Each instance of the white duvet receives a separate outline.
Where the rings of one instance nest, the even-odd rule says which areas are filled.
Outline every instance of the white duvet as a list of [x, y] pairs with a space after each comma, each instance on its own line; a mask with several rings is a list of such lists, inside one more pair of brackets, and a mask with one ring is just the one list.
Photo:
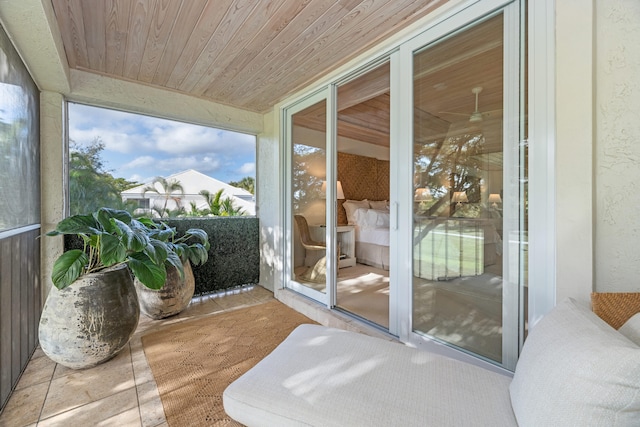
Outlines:
[[389, 211], [383, 210], [369, 209], [361, 208], [356, 210], [354, 215], [355, 229], [355, 238], [357, 242], [374, 244], [384, 246], [389, 246]]

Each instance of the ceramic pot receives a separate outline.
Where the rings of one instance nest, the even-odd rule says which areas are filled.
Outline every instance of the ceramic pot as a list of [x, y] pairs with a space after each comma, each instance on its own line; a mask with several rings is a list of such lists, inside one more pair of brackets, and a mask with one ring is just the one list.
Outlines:
[[181, 279], [178, 271], [174, 266], [167, 267], [167, 278], [163, 287], [158, 290], [153, 290], [148, 288], [135, 278], [135, 286], [140, 304], [141, 312], [152, 319], [162, 319], [179, 313], [187, 307], [193, 297], [195, 289], [195, 281], [192, 269], [189, 261], [183, 262], [184, 278]]
[[127, 344], [133, 335], [138, 324], [140, 312], [138, 300], [131, 273], [126, 265], [120, 265], [116, 267], [82, 276], [69, 286], [62, 290], [53, 287], [49, 293], [44, 306], [39, 325], [39, 339], [41, 347], [45, 354], [54, 361], [64, 366], [74, 369], [82, 369], [92, 367], [111, 359]]

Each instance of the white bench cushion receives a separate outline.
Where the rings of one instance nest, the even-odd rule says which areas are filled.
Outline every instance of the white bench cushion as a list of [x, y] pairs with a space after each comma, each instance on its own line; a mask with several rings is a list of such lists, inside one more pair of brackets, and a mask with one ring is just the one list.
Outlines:
[[603, 321], [588, 308], [569, 298], [559, 304], [534, 327], [525, 342], [510, 389], [513, 408], [520, 426], [640, 426], [640, 348]]
[[640, 346], [640, 313], [637, 313], [629, 319], [622, 325], [618, 331], [623, 335], [636, 344]]
[[248, 426], [434, 426], [516, 426], [516, 421], [511, 406], [508, 389], [511, 378], [469, 364], [366, 335], [315, 325], [301, 325], [267, 357], [229, 386], [223, 393], [224, 407], [229, 416]]

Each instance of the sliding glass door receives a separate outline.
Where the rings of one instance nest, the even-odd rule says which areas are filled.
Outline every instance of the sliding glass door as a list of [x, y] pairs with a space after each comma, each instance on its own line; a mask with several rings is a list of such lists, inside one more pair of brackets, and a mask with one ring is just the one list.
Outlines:
[[335, 175], [330, 167], [328, 174], [327, 160], [335, 157], [328, 154], [328, 146], [332, 146], [327, 129], [327, 91], [322, 91], [288, 108], [285, 115], [288, 146], [286, 160], [291, 178], [286, 182], [288, 196], [287, 211], [287, 230], [291, 230], [287, 243], [286, 266], [287, 286], [328, 306], [330, 302], [328, 289], [335, 281], [338, 257], [335, 240], [335, 227], [327, 227], [331, 223], [335, 223], [335, 216], [331, 215], [327, 220], [327, 212], [335, 207], [337, 186], [328, 186], [327, 182], [335, 182]]
[[409, 48], [412, 66], [411, 93], [413, 116], [411, 162], [413, 199], [411, 209], [411, 333], [413, 341], [428, 337], [508, 368], [514, 367], [518, 349], [519, 317], [519, 293], [525, 278], [522, 268], [526, 259], [526, 241], [522, 240], [526, 202], [522, 184], [526, 179], [524, 162], [526, 145], [520, 144], [518, 20], [518, 8], [509, 8], [492, 14], [436, 39], [416, 40]]
[[287, 108], [284, 115], [286, 180], [285, 227], [289, 234], [285, 241], [285, 285], [332, 308], [337, 308], [384, 329], [406, 342], [419, 346], [437, 346], [440, 350], [466, 358], [466, 353], [507, 369], [514, 369], [523, 334], [527, 270], [527, 180], [524, 105], [520, 2], [485, 0], [461, 6], [418, 36], [412, 37], [365, 65], [327, 85], [325, 89]]
[[389, 263], [390, 173], [390, 102], [392, 94], [390, 88], [390, 60], [386, 58], [349, 77], [337, 85], [336, 119], [337, 143], [337, 177], [343, 192], [342, 200], [338, 199], [337, 218], [341, 260], [337, 278], [336, 307], [355, 315], [386, 330], [390, 330], [390, 267]]

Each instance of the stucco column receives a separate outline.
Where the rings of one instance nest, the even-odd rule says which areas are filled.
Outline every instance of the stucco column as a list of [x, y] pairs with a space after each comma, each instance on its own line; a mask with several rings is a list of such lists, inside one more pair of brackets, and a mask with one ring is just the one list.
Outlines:
[[[65, 216], [66, 189], [64, 175], [66, 160], [66, 106], [64, 98], [61, 94], [53, 92], [43, 91], [40, 96], [40, 103], [41, 175], [41, 225], [43, 234], [53, 229], [58, 222]], [[51, 274], [53, 263], [63, 251], [63, 242], [62, 237], [45, 237], [41, 238], [41, 265], [42, 301], [44, 302], [52, 285]]]
[[555, 1], [556, 33], [556, 142], [557, 169], [556, 174], [557, 278], [556, 298], [558, 302], [570, 296], [588, 303], [593, 286], [594, 204], [593, 195], [594, 103], [594, 3], [589, 1]]
[[264, 116], [264, 131], [257, 137], [257, 165], [256, 178], [257, 188], [256, 213], [260, 219], [260, 284], [267, 289], [274, 291], [282, 287], [282, 273], [283, 265], [281, 255], [283, 235], [280, 216], [282, 203], [281, 195], [282, 169], [279, 142], [278, 116], [274, 111]]

